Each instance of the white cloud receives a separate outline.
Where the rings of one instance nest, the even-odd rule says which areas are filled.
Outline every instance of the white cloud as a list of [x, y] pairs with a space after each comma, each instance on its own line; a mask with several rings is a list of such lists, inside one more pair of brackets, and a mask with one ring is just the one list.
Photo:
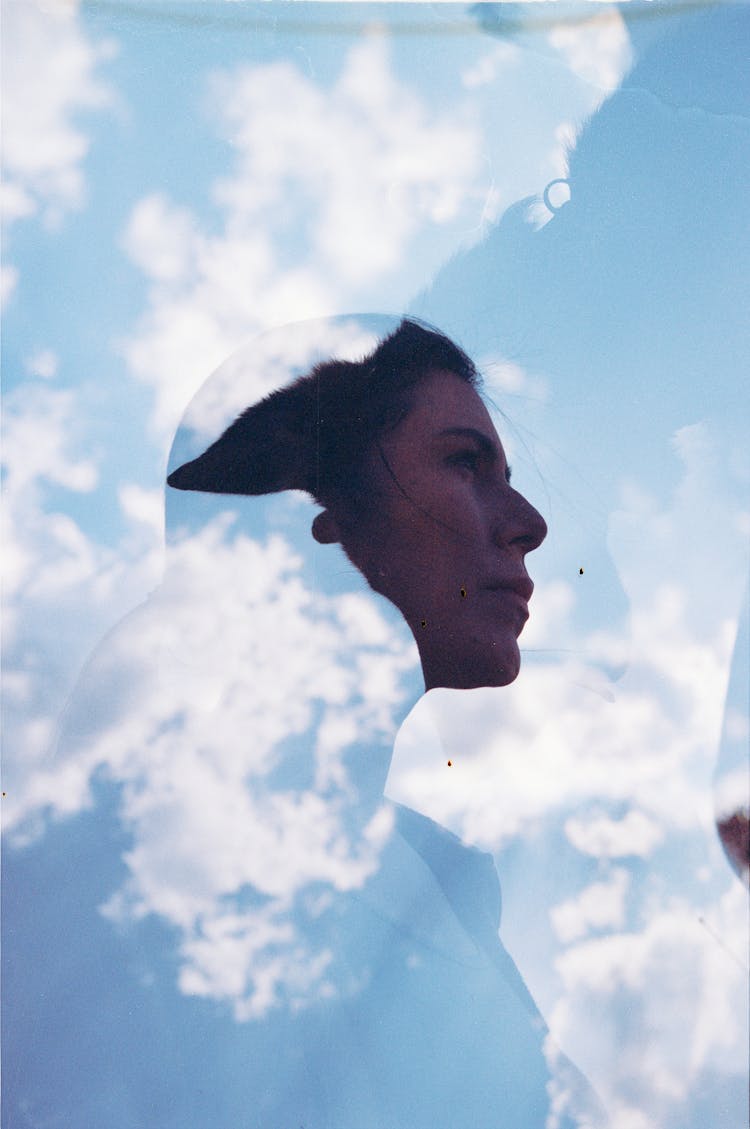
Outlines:
[[[599, 1089], [617, 1127], [644, 1118], [647, 1125], [690, 1124], [690, 1095], [703, 1073], [742, 1076], [747, 1070], [747, 1010], [736, 1003], [743, 998], [746, 972], [740, 955], [747, 952], [746, 894], [737, 882], [714, 905], [710, 930], [704, 926], [699, 910], [678, 899], [652, 916], [641, 931], [590, 939], [569, 948], [557, 961], [564, 987], [562, 999], [549, 1020], [556, 1037]], [[675, 1112], [682, 1108], [685, 1121], [675, 1120]]]
[[427, 228], [454, 223], [476, 207], [479, 136], [466, 107], [438, 113], [408, 82], [393, 76], [386, 36], [374, 31], [348, 50], [337, 81], [327, 90], [288, 60], [213, 74], [207, 99], [221, 130], [234, 149], [234, 168], [212, 187], [224, 221], [220, 235], [208, 234], [190, 211], [156, 195], [138, 202], [124, 237], [126, 250], [151, 281], [150, 305], [132, 339], [122, 345], [133, 374], [156, 387], [158, 428], [173, 429], [180, 409], [202, 379], [247, 338], [263, 328], [359, 307], [386, 278], [402, 305], [415, 285], [408, 252], [414, 238]]
[[602, 814], [587, 818], [570, 817], [565, 823], [564, 828], [567, 839], [581, 852], [598, 858], [639, 857], [648, 857], [665, 836], [664, 828], [642, 811], [630, 809], [624, 817], [617, 820]]
[[166, 283], [184, 278], [197, 264], [203, 242], [199, 233], [195, 217], [188, 209], [171, 206], [168, 200], [160, 193], [142, 198], [132, 211], [124, 241], [124, 245], [130, 258], [153, 280]]
[[[327, 947], [315, 949], [293, 920], [293, 900], [286, 896], [250, 911], [234, 912], [221, 905], [192, 923], [180, 946], [181, 965], [178, 985], [185, 994], [231, 1002], [236, 1020], [241, 1022], [261, 1017], [283, 1001], [292, 1009], [303, 1007], [312, 999], [336, 994], [342, 986], [336, 983], [335, 956]], [[359, 885], [376, 868], [378, 851], [390, 831], [390, 820], [384, 823], [381, 817], [390, 814], [385, 811], [377, 814], [366, 831], [366, 839], [371, 849], [367, 864], [354, 873], [351, 859], [347, 861], [347, 882]], [[305, 852], [310, 846], [310, 828], [304, 826], [297, 844], [276, 843], [274, 848]], [[323, 804], [315, 804], [315, 818], [324, 817], [318, 836], [331, 832], [330, 815]], [[286, 828], [301, 830], [296, 810], [286, 814]], [[321, 910], [320, 898], [314, 904], [305, 898], [307, 911], [315, 919]]]
[[164, 498], [162, 489], [147, 490], [135, 484], [123, 484], [118, 489], [118, 496], [122, 510], [132, 521], [147, 526], [161, 539], [164, 532]]
[[4, 308], [16, 289], [18, 282], [19, 273], [17, 268], [8, 264], [3, 264], [0, 268], [0, 309]]
[[546, 399], [549, 393], [548, 383], [541, 377], [531, 374], [521, 366], [504, 358], [489, 355], [478, 358], [478, 367], [486, 382], [486, 390], [492, 397], [499, 392], [506, 401], [508, 395], [523, 396], [542, 402]]
[[[30, 381], [8, 393], [5, 401], [3, 456], [4, 729], [6, 754], [4, 760], [7, 828], [35, 807], [36, 770], [50, 763], [58, 719], [81, 663], [113, 617], [133, 605], [158, 574], [161, 536], [144, 529], [128, 530], [115, 547], [102, 545], [86, 534], [76, 520], [64, 511], [62, 499], [51, 500], [61, 489], [80, 495], [92, 494], [99, 484], [99, 470], [96, 461], [79, 453], [86, 445], [85, 418], [76, 392]], [[77, 811], [85, 791], [73, 768], [50, 771], [59, 786], [57, 806]], [[42, 368], [50, 366], [51, 358], [42, 358]]]
[[[654, 600], [655, 587], [663, 586], [659, 617], [662, 627], [667, 627], [665, 618], [689, 623], [694, 639], [703, 641], [712, 636], [722, 615], [735, 619], [747, 578], [747, 539], [742, 527], [742, 517], [748, 513], [746, 470], [734, 465], [735, 452], [724, 438], [714, 433], [708, 424], [701, 422], [679, 429], [671, 443], [679, 463], [680, 479], [671, 499], [666, 503], [657, 501], [652, 486], [644, 487], [631, 475], [621, 483], [621, 506], [610, 515], [608, 542], [629, 598], [639, 608]], [[660, 640], [644, 618], [639, 624], [643, 649], [659, 647]], [[695, 515], [701, 514], [700, 544], [696, 540]], [[676, 652], [671, 653], [676, 669], [682, 665]], [[648, 536], [647, 557], [642, 549]]]
[[491, 84], [496, 82], [499, 71], [520, 62], [521, 52], [519, 47], [509, 42], [499, 42], [492, 45], [491, 49], [475, 62], [465, 69], [461, 77], [462, 84], [468, 89], [473, 89]]
[[601, 91], [600, 101], [618, 86], [632, 62], [632, 50], [626, 24], [617, 7], [613, 6], [597, 10], [594, 14], [583, 20], [560, 21], [549, 33], [549, 42], [562, 56], [572, 71]]
[[[478, 139], [467, 118], [458, 112], [438, 117], [408, 84], [393, 77], [386, 34], [374, 31], [350, 49], [337, 82], [330, 92], [324, 92], [287, 61], [215, 77], [213, 98], [223, 108], [223, 124], [238, 152], [238, 174], [216, 186], [216, 197], [229, 211], [235, 229], [255, 225], [258, 215], [279, 207], [283, 186], [301, 188], [307, 208], [312, 199], [316, 205], [308, 214], [310, 246], [318, 267], [344, 285], [360, 285], [399, 263], [407, 238], [426, 220], [439, 223], [454, 217], [476, 172]], [[287, 215], [271, 222], [278, 232]], [[300, 205], [286, 203], [293, 217]], [[446, 167], [445, 154], [450, 152], [450, 170]]]
[[[53, 761], [26, 770], [23, 793], [9, 812], [9, 831], [27, 835], [36, 813], [69, 814], [88, 803], [91, 775], [100, 767], [123, 786], [122, 818], [134, 841], [125, 858], [130, 878], [107, 902], [106, 914], [125, 921], [155, 913], [180, 932], [182, 990], [230, 1002], [238, 1019], [253, 1018], [284, 998], [303, 1000], [335, 987], [324, 950], [315, 948], [297, 927], [311, 888], [344, 891], [360, 886], [373, 871], [391, 824], [378, 811], [379, 795], [366, 800], [347, 760], [352, 748], [387, 749], [405, 674], [414, 668], [414, 650], [404, 632], [393, 630], [363, 595], [327, 597], [308, 589], [300, 573], [300, 560], [278, 535], [258, 542], [235, 530], [228, 512], [195, 535], [172, 544], [164, 584], [106, 640], [92, 662], [67, 712], [63, 737]], [[151, 500], [131, 489], [124, 497], [134, 513], [154, 516]], [[290, 768], [285, 748], [296, 740], [308, 748], [304, 767]], [[266, 908], [242, 904], [250, 886]], [[351, 813], [364, 804], [370, 814], [359, 822]]]
[[4, 182], [0, 187], [0, 214], [5, 222], [9, 223], [33, 214], [35, 210], [34, 202], [29, 194], [18, 184]]
[[625, 899], [630, 883], [630, 874], [622, 868], [615, 868], [605, 882], [596, 882], [584, 888], [575, 898], [569, 899], [553, 907], [550, 912], [553, 926], [558, 937], [563, 944], [569, 944], [586, 936], [589, 932], [603, 929], [618, 930], [623, 927], [625, 920]]
[[53, 379], [57, 373], [59, 361], [57, 355], [52, 349], [44, 348], [37, 351], [27, 358], [25, 362], [25, 367], [28, 374], [33, 377], [37, 377], [47, 380]]
[[[474, 238], [514, 200], [539, 190], [561, 171], [569, 121], [590, 111], [599, 97], [578, 80], [572, 88], [557, 60], [528, 51], [529, 67], [517, 68], [522, 48], [477, 39], [476, 64], [466, 61], [446, 75], [446, 85], [457, 90], [452, 102], [432, 99], [410, 74], [394, 69], [387, 32], [372, 26], [342, 56], [338, 77], [326, 82], [306, 67], [287, 59], [215, 73], [208, 84], [206, 108], [233, 155], [227, 172], [210, 186], [219, 217], [210, 227], [180, 202], [152, 193], [135, 204], [122, 246], [149, 279], [148, 305], [130, 338], [119, 343], [133, 375], [156, 389], [154, 426], [167, 435], [199, 382], [241, 343], [267, 327], [348, 311], [404, 308], [450, 253]], [[544, 78], [565, 88], [564, 105], [551, 111], [534, 98]], [[613, 38], [618, 16], [608, 15], [598, 41]], [[442, 52], [439, 65], [450, 67], [450, 55]]]
[[75, 119], [81, 111], [102, 109], [111, 103], [111, 95], [97, 73], [102, 62], [111, 57], [114, 48], [111, 42], [92, 43], [79, 26], [77, 4], [40, 4], [17, 0], [7, 0], [3, 5], [3, 150], [5, 178], [3, 201], [5, 219], [18, 219], [41, 213], [46, 223], [55, 224], [66, 211], [80, 207], [86, 197], [83, 165], [89, 146], [88, 138]]
[[11, 504], [23, 491], [36, 487], [42, 481], [78, 492], [92, 491], [97, 481], [97, 470], [91, 459], [78, 459], [71, 453], [75, 443], [74, 420], [74, 394], [70, 391], [27, 385], [10, 392], [6, 398], [3, 461], [6, 468], [6, 494]]
[[[711, 824], [710, 763], [706, 764], [706, 750], [716, 749], [733, 634], [732, 621], [717, 624], [713, 639], [698, 643], [682, 618], [682, 606], [657, 592], [653, 602], [633, 614], [635, 640], [646, 644], [626, 676], [604, 696], [589, 688], [593, 673], [575, 658], [555, 665], [527, 666], [517, 684], [503, 691], [432, 692], [398, 736], [389, 785], [391, 798], [416, 806], [469, 840], [496, 850], [555, 813], [603, 800], [631, 805], [648, 822], [676, 829]], [[443, 747], [430, 746], [419, 718], [427, 712], [438, 718]], [[453, 760], [450, 774], [441, 770], [447, 758]], [[651, 850], [660, 836], [650, 835]], [[625, 828], [633, 833], [633, 816]]]
[[253, 913], [239, 914], [223, 914], [202, 923], [199, 935], [191, 937], [180, 947], [183, 963], [179, 977], [179, 986], [183, 993], [208, 998], [233, 1001], [235, 1018], [241, 1022], [261, 1017], [277, 1006], [282, 993], [291, 1009], [302, 1006], [314, 995], [324, 990], [326, 972], [333, 959], [329, 950], [312, 953], [295, 935], [292, 925], [275, 917], [272, 909], [266, 908]]

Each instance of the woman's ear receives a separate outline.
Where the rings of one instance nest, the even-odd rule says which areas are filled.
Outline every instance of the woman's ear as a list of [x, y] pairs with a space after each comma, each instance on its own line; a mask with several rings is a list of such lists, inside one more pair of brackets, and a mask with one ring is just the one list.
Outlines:
[[312, 524], [312, 534], [315, 540], [320, 544], [326, 544], [341, 543], [341, 532], [337, 521], [330, 511], [327, 509], [316, 515]]

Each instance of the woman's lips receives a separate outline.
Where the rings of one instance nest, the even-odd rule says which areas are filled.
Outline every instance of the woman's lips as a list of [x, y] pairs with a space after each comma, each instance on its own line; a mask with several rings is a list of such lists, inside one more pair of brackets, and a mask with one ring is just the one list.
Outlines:
[[528, 576], [519, 576], [490, 582], [487, 586], [490, 591], [507, 591], [518, 595], [526, 604], [530, 600], [534, 589], [534, 584]]
[[519, 632], [529, 617], [528, 599], [529, 589], [534, 587], [529, 581], [524, 584], [494, 584], [487, 587], [487, 591], [499, 609], [502, 608], [506, 614], [512, 614], [514, 619], [518, 616], [521, 624], [516, 626]]

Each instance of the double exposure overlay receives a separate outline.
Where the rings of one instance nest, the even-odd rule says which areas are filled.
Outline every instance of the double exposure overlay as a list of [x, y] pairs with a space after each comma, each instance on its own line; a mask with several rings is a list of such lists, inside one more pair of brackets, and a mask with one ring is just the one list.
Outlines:
[[[750, 24], [744, 5], [639, 4], [81, 3], [6, 0], [3, 6], [4, 741], [3, 1114], [9, 1127], [91, 1129], [742, 1129], [747, 1124], [748, 774], [748, 263], [749, 92], [744, 55]], [[280, 408], [227, 433], [240, 414], [302, 377], [305, 393], [269, 401]], [[209, 473], [200, 459], [226, 433]], [[373, 362], [399, 333], [407, 345]]]

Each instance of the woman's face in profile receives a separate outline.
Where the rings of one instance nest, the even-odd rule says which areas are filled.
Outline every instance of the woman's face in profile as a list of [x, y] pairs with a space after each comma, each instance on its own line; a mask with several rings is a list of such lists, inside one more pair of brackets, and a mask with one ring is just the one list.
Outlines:
[[509, 483], [509, 472], [503, 448], [483, 401], [468, 383], [447, 370], [430, 373], [414, 390], [411, 412], [366, 455], [367, 480], [372, 488], [372, 505], [340, 531], [344, 549], [372, 586], [399, 607], [417, 640], [427, 688], [438, 686], [462, 688], [507, 684], [516, 677], [521, 663], [517, 640], [529, 615], [528, 604], [533, 587], [524, 565], [525, 554], [539, 546], [547, 533], [544, 519]]

